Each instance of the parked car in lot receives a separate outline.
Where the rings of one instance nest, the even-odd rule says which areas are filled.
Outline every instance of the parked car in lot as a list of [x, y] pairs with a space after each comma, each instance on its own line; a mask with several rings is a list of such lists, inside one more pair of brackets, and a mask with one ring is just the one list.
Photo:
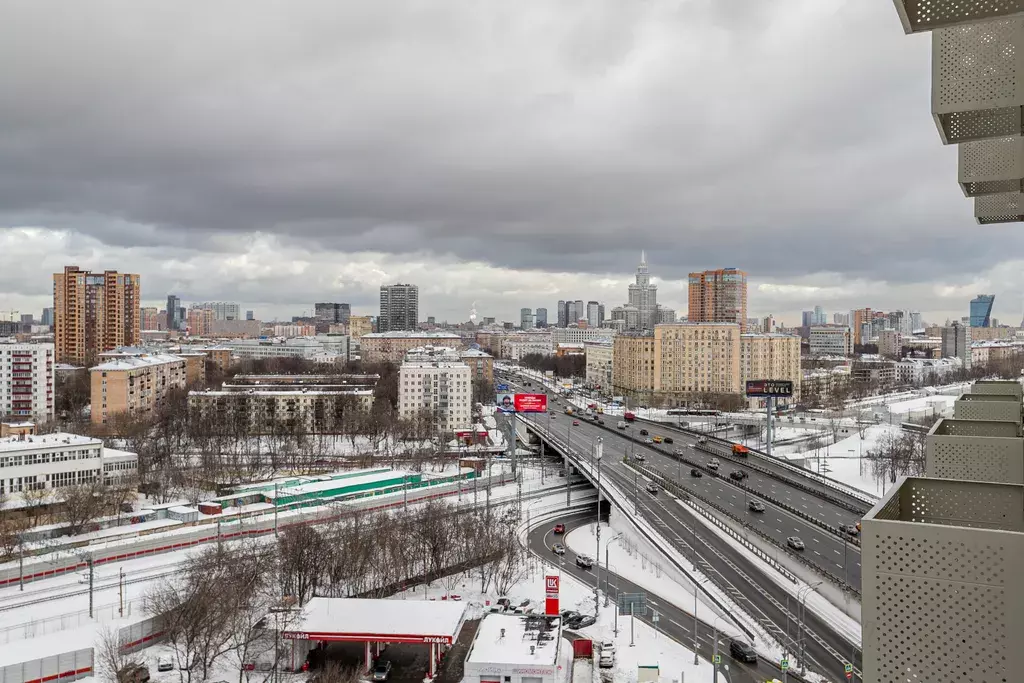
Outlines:
[[804, 550], [805, 546], [804, 542], [798, 537], [792, 536], [787, 538], [787, 545], [791, 548], [795, 550]]
[[737, 660], [746, 663], [757, 663], [757, 653], [751, 645], [741, 641], [733, 640], [730, 644], [730, 655]]
[[579, 612], [572, 610], [563, 610], [560, 614], [564, 624], [577, 618], [581, 616]]
[[170, 655], [162, 655], [158, 657], [157, 664], [157, 671], [161, 672], [172, 671], [174, 668], [174, 664], [172, 659]]
[[387, 681], [390, 677], [392, 665], [390, 661], [378, 661], [373, 670], [372, 675], [372, 681]]
[[703, 474], [700, 470], [696, 468], [692, 468], [690, 471], [691, 476], [696, 478], [700, 478], [704, 475]]
[[593, 559], [586, 555], [576, 555], [575, 562], [578, 567], [585, 569], [590, 569], [593, 567], [594, 561]]
[[564, 555], [566, 551], [565, 547], [561, 544], [557, 543], [552, 546], [552, 550], [555, 554], [560, 555]]
[[658, 486], [653, 483], [648, 483], [646, 487], [645, 487], [648, 492], [652, 494], [657, 494], [659, 490]]
[[556, 534], [565, 534], [565, 526], [563, 523], [559, 523], [554, 526], [552, 531]]
[[765, 506], [762, 502], [754, 500], [748, 501], [748, 508], [753, 512], [757, 513], [761, 513], [765, 512]]
[[588, 627], [596, 623], [596, 618], [592, 615], [582, 615], [579, 619], [575, 620], [570, 628], [576, 629], [580, 629]]

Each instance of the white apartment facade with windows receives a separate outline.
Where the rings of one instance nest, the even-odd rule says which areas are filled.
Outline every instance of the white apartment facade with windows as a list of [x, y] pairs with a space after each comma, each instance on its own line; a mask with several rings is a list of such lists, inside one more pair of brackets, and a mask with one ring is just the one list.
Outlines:
[[436, 416], [436, 427], [441, 430], [453, 432], [471, 427], [472, 380], [470, 367], [459, 359], [457, 352], [439, 347], [432, 354], [423, 349], [413, 349], [399, 369], [399, 414], [402, 419], [411, 420], [426, 412]]
[[811, 355], [818, 356], [851, 356], [853, 352], [853, 337], [849, 327], [836, 325], [810, 326], [809, 331], [809, 350]]
[[586, 364], [586, 381], [588, 385], [599, 386], [608, 393], [612, 392], [613, 381], [614, 351], [614, 345], [610, 342], [592, 342], [584, 344]]
[[553, 348], [560, 344], [584, 344], [590, 342], [603, 342], [610, 343], [615, 334], [614, 330], [606, 328], [590, 327], [568, 327], [564, 328], [553, 328], [551, 331], [551, 341]]
[[53, 344], [43, 343], [41, 344], [0, 344], [0, 416], [9, 415], [44, 422], [54, 418], [54, 365], [55, 353]]
[[34, 490], [57, 489], [68, 486], [103, 482], [109, 484], [137, 472], [137, 454], [105, 448], [99, 439], [66, 433], [55, 433], [43, 435], [19, 435], [0, 439], [0, 494], [16, 494]]

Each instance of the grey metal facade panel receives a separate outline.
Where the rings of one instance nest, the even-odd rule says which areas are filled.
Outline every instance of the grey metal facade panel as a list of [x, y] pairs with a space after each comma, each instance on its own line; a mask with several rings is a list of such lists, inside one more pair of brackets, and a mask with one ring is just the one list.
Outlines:
[[903, 683], [907, 681], [1000, 683], [1019, 680], [1024, 662], [1024, 585], [1019, 579], [1024, 568], [1024, 487], [1018, 486], [903, 477], [862, 521], [863, 680], [875, 683]]
[[1003, 394], [962, 394], [954, 403], [954, 419], [961, 420], [984, 420], [1021, 422], [1021, 401], [1017, 397]]
[[1015, 380], [978, 380], [973, 383], [971, 387], [971, 393], [988, 394], [1007, 394], [1015, 396], [1019, 398], [1024, 398], [1024, 385]]
[[926, 440], [926, 476], [936, 478], [1017, 484], [1024, 484], [1024, 439], [1019, 436], [1020, 426], [1013, 422], [982, 421], [941, 419], [931, 429]]
[[932, 73], [932, 111], [943, 143], [948, 144], [1022, 134], [1022, 106], [1024, 102], [1024, 16], [1007, 18], [937, 30], [933, 32]]
[[979, 196], [974, 198], [975, 206], [975, 218], [978, 224], [985, 225], [998, 223], [1017, 222], [1024, 220], [1024, 193], [1018, 192]]
[[907, 34], [931, 31], [940, 28], [966, 23], [983, 21], [1024, 11], [1024, 0], [893, 0], [904, 29]]
[[1017, 135], [960, 143], [958, 151], [958, 180], [962, 190], [967, 197], [1013, 192], [1020, 192], [1024, 186], [1024, 136]]

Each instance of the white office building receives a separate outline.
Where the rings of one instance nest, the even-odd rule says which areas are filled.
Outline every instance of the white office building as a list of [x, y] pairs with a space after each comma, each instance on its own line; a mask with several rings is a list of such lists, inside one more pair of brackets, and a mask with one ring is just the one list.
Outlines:
[[399, 414], [402, 419], [410, 420], [427, 413], [436, 417], [435, 425], [438, 429], [451, 432], [471, 427], [472, 376], [469, 365], [459, 359], [457, 351], [443, 347], [424, 347], [410, 350], [399, 371]]
[[0, 439], [0, 494], [20, 493], [31, 490], [56, 489], [63, 487], [104, 481], [110, 483], [137, 472], [137, 454], [105, 448], [99, 439], [66, 433], [54, 433], [43, 435], [19, 435]]
[[192, 304], [192, 309], [212, 310], [214, 319], [219, 321], [230, 320], [236, 321], [241, 319], [240, 304], [233, 302], [204, 302]]
[[9, 415], [44, 422], [54, 417], [54, 345], [49, 343], [29, 344], [14, 344], [2, 343], [0, 347], [0, 416]]
[[338, 362], [346, 362], [350, 357], [350, 339], [347, 335], [324, 334], [310, 337], [263, 339], [244, 339], [223, 342], [222, 346], [230, 349], [233, 356], [244, 359], [255, 359], [281, 357], [295, 357], [313, 360], [328, 354]]
[[586, 328], [572, 327], [556, 328], [551, 330], [551, 342], [554, 347], [560, 344], [584, 344], [590, 342], [595, 342], [610, 343], [615, 334], [614, 330], [606, 328], [584, 327]]
[[820, 356], [851, 356], [853, 352], [853, 339], [851, 331], [848, 327], [837, 325], [827, 325], [823, 326], [813, 326], [809, 328], [809, 350], [811, 355]]

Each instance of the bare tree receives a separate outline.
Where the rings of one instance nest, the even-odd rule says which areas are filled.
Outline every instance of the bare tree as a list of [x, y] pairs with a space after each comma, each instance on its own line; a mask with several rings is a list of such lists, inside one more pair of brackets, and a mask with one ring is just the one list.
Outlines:
[[143, 658], [136, 654], [127, 652], [123, 645], [117, 628], [106, 626], [99, 629], [97, 633], [97, 641], [94, 648], [95, 666], [97, 672], [102, 680], [112, 683], [118, 683], [118, 674], [128, 667], [140, 664]]
[[102, 483], [94, 482], [63, 487], [59, 489], [59, 495], [63, 502], [59, 506], [59, 518], [67, 527], [68, 535], [76, 535], [82, 533], [89, 524], [100, 516], [103, 510], [104, 502]]
[[324, 535], [318, 528], [308, 525], [302, 525], [287, 529], [279, 536], [278, 551], [280, 559], [280, 580], [283, 593], [296, 597], [300, 605], [304, 604], [315, 595], [318, 588], [322, 583], [329, 558], [329, 544]]

